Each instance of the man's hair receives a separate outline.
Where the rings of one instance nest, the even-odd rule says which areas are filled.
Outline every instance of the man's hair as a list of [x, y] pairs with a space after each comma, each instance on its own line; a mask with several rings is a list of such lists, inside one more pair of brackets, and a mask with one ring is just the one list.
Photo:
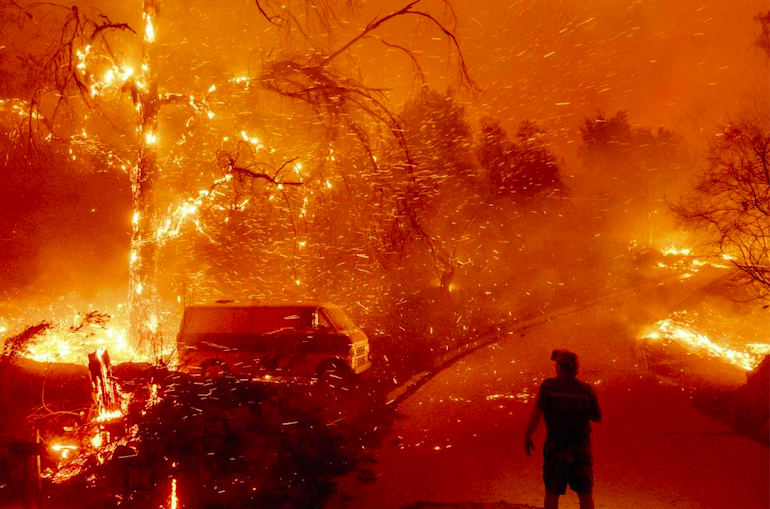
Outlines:
[[555, 361], [569, 376], [576, 376], [578, 372], [579, 362], [578, 356], [574, 353], [568, 350], [562, 349], [552, 350], [551, 360]]

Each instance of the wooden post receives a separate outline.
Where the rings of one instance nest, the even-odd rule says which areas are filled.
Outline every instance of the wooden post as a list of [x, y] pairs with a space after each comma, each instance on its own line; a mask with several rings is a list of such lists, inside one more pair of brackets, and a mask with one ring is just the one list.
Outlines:
[[36, 453], [35, 457], [36, 465], [36, 491], [37, 509], [43, 509], [42, 484], [41, 473], [41, 446], [40, 448], [41, 441], [39, 428], [35, 427], [35, 431]]

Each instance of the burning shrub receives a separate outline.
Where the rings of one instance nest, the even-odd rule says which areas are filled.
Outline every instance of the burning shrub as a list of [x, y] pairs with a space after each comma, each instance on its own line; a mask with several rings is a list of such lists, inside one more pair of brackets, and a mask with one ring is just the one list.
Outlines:
[[5, 340], [3, 344], [2, 353], [0, 356], [0, 363], [6, 364], [12, 362], [19, 357], [23, 357], [29, 350], [30, 345], [35, 342], [38, 337], [43, 334], [51, 328], [51, 323], [44, 321], [36, 325], [27, 328], [21, 332]]

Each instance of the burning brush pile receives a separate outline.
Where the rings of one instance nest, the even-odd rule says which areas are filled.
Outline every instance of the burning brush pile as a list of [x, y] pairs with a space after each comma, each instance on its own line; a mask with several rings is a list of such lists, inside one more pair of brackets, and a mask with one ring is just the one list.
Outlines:
[[88, 366], [36, 363], [18, 355], [52, 325], [41, 324], [6, 341], [0, 376], [5, 384], [0, 410], [3, 416], [0, 443], [0, 506], [75, 508], [107, 507], [166, 508], [313, 507], [330, 492], [329, 478], [344, 472], [352, 453], [341, 437], [339, 408], [346, 405], [326, 388], [258, 383], [231, 378], [201, 379], [146, 364], [112, 365], [108, 351], [102, 348], [88, 355]]

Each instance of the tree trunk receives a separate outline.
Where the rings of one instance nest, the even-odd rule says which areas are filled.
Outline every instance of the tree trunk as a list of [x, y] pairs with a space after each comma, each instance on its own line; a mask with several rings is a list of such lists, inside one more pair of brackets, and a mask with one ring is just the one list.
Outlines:
[[93, 397], [97, 411], [97, 418], [108, 418], [121, 414], [121, 409], [118, 389], [113, 376], [109, 355], [106, 349], [102, 348], [88, 355], [88, 365], [91, 378]]
[[143, 43], [142, 72], [137, 104], [139, 112], [139, 158], [132, 174], [133, 213], [133, 229], [130, 258], [130, 283], [128, 303], [129, 311], [129, 336], [137, 343], [139, 351], [157, 353], [158, 341], [157, 329], [158, 325], [157, 265], [157, 242], [156, 233], [157, 225], [154, 186], [158, 168], [157, 154], [158, 92], [155, 45], [156, 17], [157, 8], [155, 0], [143, 0], [143, 18], [145, 25]]

